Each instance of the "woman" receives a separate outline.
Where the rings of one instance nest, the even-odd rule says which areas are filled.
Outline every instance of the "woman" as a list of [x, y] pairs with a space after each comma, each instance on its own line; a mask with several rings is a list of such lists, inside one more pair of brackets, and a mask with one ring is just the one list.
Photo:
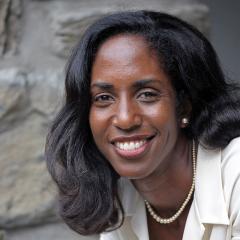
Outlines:
[[89, 28], [75, 49], [67, 67], [66, 82], [66, 102], [53, 123], [47, 142], [46, 151], [48, 169], [59, 188], [60, 214], [67, 224], [78, 233], [86, 235], [101, 233], [101, 240], [134, 239], [149, 240], [162, 239], [207, 240], [240, 239], [240, 171], [239, 167], [240, 141], [240, 101], [234, 92], [237, 88], [225, 80], [212, 46], [201, 33], [187, 23], [166, 14], [146, 11], [116, 13], [98, 21]]

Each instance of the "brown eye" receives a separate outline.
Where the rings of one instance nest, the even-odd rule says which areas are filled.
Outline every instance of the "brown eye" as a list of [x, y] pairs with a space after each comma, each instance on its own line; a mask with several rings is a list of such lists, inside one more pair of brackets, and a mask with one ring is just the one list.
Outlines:
[[108, 95], [101, 95], [96, 97], [95, 96], [95, 101], [111, 101], [112, 99], [112, 97]]
[[140, 101], [148, 102], [152, 102], [158, 100], [159, 96], [159, 94], [157, 92], [153, 91], [145, 91], [141, 92], [138, 96], [138, 99], [142, 100]]
[[93, 102], [98, 106], [105, 106], [111, 104], [114, 100], [114, 99], [111, 95], [107, 94], [99, 94], [97, 95], [93, 98]]

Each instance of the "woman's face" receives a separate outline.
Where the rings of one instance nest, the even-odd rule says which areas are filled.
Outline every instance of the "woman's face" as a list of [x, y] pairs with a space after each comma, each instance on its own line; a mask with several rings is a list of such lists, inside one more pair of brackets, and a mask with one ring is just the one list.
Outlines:
[[150, 50], [142, 37], [133, 35], [117, 35], [107, 40], [101, 46], [96, 55], [92, 70], [91, 81], [91, 89], [92, 103], [90, 111], [90, 125], [94, 140], [97, 146], [119, 175], [134, 179], [144, 178], [156, 172], [170, 160], [180, 136], [179, 125], [179, 121], [176, 116], [176, 96], [169, 79], [161, 67], [153, 51]]

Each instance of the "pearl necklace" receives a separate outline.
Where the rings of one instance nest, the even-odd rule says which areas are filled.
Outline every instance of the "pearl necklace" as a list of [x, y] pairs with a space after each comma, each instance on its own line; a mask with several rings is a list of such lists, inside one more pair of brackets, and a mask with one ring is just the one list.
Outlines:
[[179, 209], [172, 217], [168, 218], [162, 218], [158, 215], [156, 213], [153, 209], [150, 204], [147, 200], [144, 200], [148, 211], [151, 216], [159, 223], [162, 224], [167, 224], [171, 223], [177, 219], [184, 210], [186, 206], [189, 202], [193, 194], [195, 185], [196, 169], [196, 149], [194, 140], [193, 139], [192, 150], [193, 169], [193, 173], [192, 184], [190, 190], [185, 200]]

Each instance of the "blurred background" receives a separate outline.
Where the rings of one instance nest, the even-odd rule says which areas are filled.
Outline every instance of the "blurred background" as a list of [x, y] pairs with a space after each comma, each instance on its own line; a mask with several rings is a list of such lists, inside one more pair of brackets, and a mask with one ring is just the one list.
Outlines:
[[83, 0], [0, 0], [0, 240], [53, 240], [98, 239], [97, 235], [87, 238], [76, 234], [63, 224], [57, 215], [56, 190], [46, 169], [44, 158], [44, 145], [48, 127], [56, 112], [62, 104], [64, 72], [65, 63], [71, 49], [88, 25], [100, 17], [115, 11], [131, 9], [147, 9], [167, 12], [179, 17], [194, 25], [210, 39], [219, 55], [225, 73], [231, 79], [239, 81], [240, 71], [240, 66], [238, 58], [240, 54], [240, 30], [239, 26], [240, 0], [229, 1], [217, 0]]
[[240, 63], [239, 59], [240, 53], [240, 26], [239, 28], [240, 20], [240, 0], [232, 0], [231, 2], [224, 0], [201, 0], [200, 2], [207, 5], [209, 9], [209, 13], [210, 33], [209, 38], [211, 42], [215, 48], [219, 56], [224, 71], [229, 78], [236, 81], [240, 82]]

